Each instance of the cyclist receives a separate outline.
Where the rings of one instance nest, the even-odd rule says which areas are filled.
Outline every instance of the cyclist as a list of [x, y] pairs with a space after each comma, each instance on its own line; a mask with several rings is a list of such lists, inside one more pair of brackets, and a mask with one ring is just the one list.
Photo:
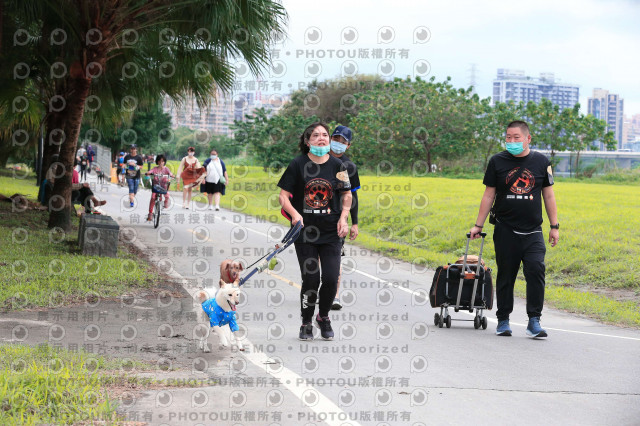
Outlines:
[[[159, 185], [165, 188], [168, 193], [169, 188], [169, 182], [166, 176], [161, 175], [167, 175], [171, 177], [175, 177], [166, 165], [166, 159], [164, 155], [161, 154], [156, 157], [156, 162], [157, 166], [144, 174], [147, 175], [154, 175], [152, 182], [152, 195], [149, 206], [149, 213], [146, 221], [153, 221], [153, 210], [156, 197], [161, 197], [163, 196], [156, 191], [156, 185]], [[167, 192], [164, 196], [164, 208], [168, 208], [169, 196]]]

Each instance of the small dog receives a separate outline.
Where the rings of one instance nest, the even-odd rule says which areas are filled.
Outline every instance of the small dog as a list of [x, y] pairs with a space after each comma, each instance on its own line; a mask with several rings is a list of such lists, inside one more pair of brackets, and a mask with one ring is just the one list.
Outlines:
[[232, 283], [237, 286], [238, 286], [240, 278], [240, 274], [243, 270], [243, 266], [240, 262], [229, 260], [231, 259], [226, 259], [221, 262], [220, 267], [220, 280], [226, 283]]
[[100, 184], [104, 184], [105, 180], [105, 176], [104, 172], [103, 172], [99, 169], [96, 170], [97, 174], [98, 183]]
[[[201, 304], [202, 308], [201, 322], [208, 321], [211, 328], [218, 335], [221, 346], [225, 348], [229, 346], [230, 339], [226, 328], [221, 328], [228, 323], [230, 331], [234, 333], [239, 330], [236, 314], [236, 308], [239, 303], [240, 291], [239, 287], [225, 282], [221, 280], [219, 289], [212, 295], [214, 289], [205, 289], [197, 291], [194, 298]], [[209, 346], [207, 341], [208, 333], [200, 338], [199, 347], [206, 352], [210, 352]], [[244, 350], [234, 334], [233, 337], [240, 350]]]

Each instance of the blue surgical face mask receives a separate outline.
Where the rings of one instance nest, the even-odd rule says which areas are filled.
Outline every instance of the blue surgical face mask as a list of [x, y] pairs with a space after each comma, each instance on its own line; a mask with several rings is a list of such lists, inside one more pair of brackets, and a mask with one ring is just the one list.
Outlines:
[[347, 148], [347, 145], [341, 143], [336, 141], [331, 141], [330, 147], [331, 151], [332, 151], [337, 154], [341, 154], [345, 152]]
[[332, 147], [328, 146], [316, 146], [310, 145], [310, 151], [313, 155], [320, 156], [320, 157], [325, 155], [328, 154]]
[[509, 153], [515, 156], [521, 154], [524, 150], [523, 142], [507, 142], [506, 144], [506, 148]]
[[213, 160], [214, 160], [219, 156], [215, 155], [212, 155], [209, 157]]

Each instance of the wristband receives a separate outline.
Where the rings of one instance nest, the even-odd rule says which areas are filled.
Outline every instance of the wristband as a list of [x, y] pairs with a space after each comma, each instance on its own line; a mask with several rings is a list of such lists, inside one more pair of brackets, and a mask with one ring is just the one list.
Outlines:
[[476, 224], [474, 224], [474, 225], [474, 226], [479, 228], [481, 229], [484, 227]]

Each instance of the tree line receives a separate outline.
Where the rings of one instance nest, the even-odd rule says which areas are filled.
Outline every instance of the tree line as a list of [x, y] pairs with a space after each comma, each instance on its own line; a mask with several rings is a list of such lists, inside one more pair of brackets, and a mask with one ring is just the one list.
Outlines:
[[297, 143], [300, 133], [311, 121], [318, 120], [327, 122], [332, 126], [339, 124], [348, 125], [354, 132], [353, 145], [349, 152], [355, 162], [365, 169], [421, 173], [427, 173], [438, 169], [437, 164], [463, 158], [470, 170], [483, 171], [492, 155], [502, 150], [506, 125], [512, 120], [526, 120], [530, 125], [535, 148], [551, 150], [552, 162], [556, 152], [568, 150], [578, 152], [596, 148], [601, 142], [608, 149], [614, 149], [615, 143], [612, 132], [606, 131], [606, 123], [590, 115], [580, 114], [580, 105], [562, 110], [545, 98], [539, 103], [498, 103], [492, 105], [489, 98], [481, 99], [471, 89], [455, 88], [448, 77], [445, 81], [397, 78], [392, 81], [384, 81], [372, 75], [353, 78], [313, 82], [308, 88], [294, 92], [290, 101], [275, 115], [269, 116], [265, 110], [258, 110], [234, 125], [236, 142], [249, 146], [253, 154], [265, 168], [279, 168], [287, 164], [297, 152]]

